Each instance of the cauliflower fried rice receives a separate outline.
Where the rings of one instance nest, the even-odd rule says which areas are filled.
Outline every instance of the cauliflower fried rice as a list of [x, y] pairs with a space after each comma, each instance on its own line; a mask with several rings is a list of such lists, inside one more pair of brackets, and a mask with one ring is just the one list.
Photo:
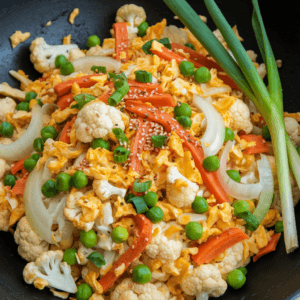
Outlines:
[[[20, 81], [20, 89], [13, 89], [6, 83], [0, 84], [0, 137], [0, 230], [12, 232], [21, 257], [28, 262], [23, 271], [24, 281], [40, 289], [49, 288], [53, 295], [63, 299], [94, 300], [151, 300], [206, 299], [223, 295], [228, 287], [227, 278], [233, 271], [245, 266], [280, 233], [275, 230], [282, 220], [280, 200], [272, 143], [263, 138], [265, 149], [262, 153], [250, 151], [257, 146], [257, 142], [249, 140], [247, 136], [261, 136], [265, 124], [261, 115], [243, 93], [223, 80], [216, 68], [210, 68], [207, 80], [199, 83], [194, 76], [183, 76], [184, 63], [192, 60], [191, 52], [176, 46], [191, 43], [197, 53], [208, 57], [208, 53], [187, 28], [168, 27], [165, 19], [141, 32], [141, 24], [147, 19], [144, 9], [133, 4], [120, 6], [110, 38], [83, 51], [75, 44], [51, 46], [41, 37], [37, 37], [30, 45], [30, 58], [36, 70], [42, 74], [38, 80], [31, 81], [23, 70], [11, 71], [11, 75]], [[214, 157], [219, 163], [228, 140], [224, 134], [225, 129], [232, 133], [232, 144], [224, 165], [216, 169], [234, 170], [240, 186], [257, 186], [261, 179], [260, 165], [264, 158], [274, 184], [274, 201], [262, 220], [253, 230], [237, 211], [241, 204], [252, 215], [258, 203], [258, 198], [241, 199], [226, 193], [214, 194], [218, 189], [222, 190], [224, 185], [212, 188], [209, 181], [214, 171], [198, 165], [197, 151], [215, 151], [209, 158]], [[238, 230], [243, 238], [222, 248], [216, 255], [206, 255], [204, 262], [198, 263], [200, 251], [219, 237], [225, 236], [232, 229]], [[286, 129], [296, 147], [300, 144], [299, 115], [285, 113]], [[213, 147], [214, 140], [206, 141], [205, 133], [213, 123], [213, 116], [220, 118], [223, 132], [213, 132], [222, 142], [216, 151]], [[13, 160], [7, 154], [8, 147], [23, 138], [28, 145], [24, 150], [21, 159]], [[63, 55], [75, 68], [70, 74], [62, 75], [56, 59], [58, 55]], [[117, 43], [118, 28], [117, 24], [123, 24], [127, 30], [127, 41], [122, 45]], [[249, 49], [248, 54], [262, 78], [266, 75], [264, 64], [257, 63], [255, 53]], [[169, 59], [160, 55], [165, 45], [182, 60]], [[298, 202], [300, 192], [291, 174], [294, 205]], [[37, 113], [42, 121], [34, 134], [30, 125]], [[228, 51], [230, 49], [217, 29], [214, 33]], [[148, 281], [137, 271], [140, 269], [151, 274]], [[209, 107], [208, 111], [196, 105], [198, 96], [203, 106]], [[199, 208], [196, 202], [200, 200], [208, 206]], [[145, 71], [149, 79], [144, 81], [140, 71]], [[187, 104], [191, 112], [184, 112], [182, 104]], [[73, 11], [72, 24], [79, 11]], [[84, 67], [91, 64], [97, 67], [92, 69]], [[196, 222], [200, 227], [187, 225]], [[242, 40], [235, 26], [235, 34]], [[118, 100], [112, 106], [112, 98]]]

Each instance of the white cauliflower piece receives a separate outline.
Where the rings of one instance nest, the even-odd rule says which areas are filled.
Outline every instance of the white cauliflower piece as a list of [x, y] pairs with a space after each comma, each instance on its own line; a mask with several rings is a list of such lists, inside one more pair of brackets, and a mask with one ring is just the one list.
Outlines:
[[[153, 226], [153, 230], [158, 227], [159, 233], [153, 237], [150, 244], [145, 248], [146, 253], [149, 257], [153, 259], [157, 259], [163, 262], [171, 262], [177, 260], [180, 256], [181, 252], [183, 248], [183, 243], [179, 240], [172, 239], [172, 237], [168, 238], [164, 235], [164, 231], [172, 224], [168, 224], [166, 227], [164, 222], [161, 222]], [[181, 225], [176, 225], [179, 227]]]
[[228, 111], [230, 115], [231, 121], [230, 128], [231, 126], [232, 130], [237, 132], [241, 130], [243, 130], [248, 134], [252, 131], [253, 127], [250, 117], [250, 112], [248, 107], [242, 100], [238, 99], [234, 102], [234, 103], [229, 109]]
[[9, 227], [9, 222], [11, 214], [11, 212], [7, 206], [3, 208], [2, 208], [0, 212], [0, 231], [8, 231]]
[[30, 48], [31, 53], [30, 55], [30, 59], [33, 64], [35, 69], [40, 73], [49, 72], [55, 68], [55, 58], [59, 55], [65, 55], [68, 60], [71, 49], [78, 49], [78, 46], [74, 44], [66, 45], [48, 45], [43, 37], [39, 37], [32, 41]]
[[195, 183], [189, 180], [179, 172], [177, 167], [173, 166], [167, 168], [167, 178], [166, 193], [168, 201], [173, 205], [179, 208], [183, 207], [190, 206], [194, 200], [198, 191], [199, 191], [199, 186]]
[[286, 130], [290, 137], [294, 145], [297, 146], [300, 144], [299, 126], [299, 123], [293, 118], [289, 117], [285, 117], [284, 119], [285, 125]]
[[24, 279], [27, 284], [32, 284], [35, 280], [39, 278], [44, 280], [48, 282], [50, 287], [63, 291], [70, 293], [76, 293], [77, 289], [76, 285], [73, 278], [71, 274], [71, 268], [66, 262], [62, 262], [63, 257], [63, 253], [60, 249], [55, 251], [47, 251], [37, 258], [35, 262], [31, 262], [26, 265], [23, 271], [23, 275]]
[[0, 179], [1, 181], [8, 170], [9, 172], [10, 168], [10, 167], [3, 158], [0, 158]]
[[159, 284], [154, 284], [150, 283], [142, 284], [135, 283], [131, 278], [126, 278], [117, 286], [111, 294], [110, 300], [170, 300], [170, 293], [166, 285], [158, 283]]
[[209, 299], [210, 296], [214, 297], [218, 297], [224, 294], [227, 288], [227, 284], [225, 280], [222, 279], [220, 271], [217, 267], [210, 264], [204, 264], [190, 271], [183, 279], [181, 286], [182, 290], [188, 295], [200, 297], [198, 298], [203, 299]]
[[84, 57], [87, 55], [84, 52], [77, 48], [74, 49], [71, 49], [69, 53], [69, 61], [73, 61], [79, 58]]
[[121, 197], [122, 198], [124, 198], [126, 194], [127, 189], [119, 188], [115, 187], [108, 182], [108, 180], [94, 180], [93, 183], [93, 189], [96, 194], [101, 200], [105, 200], [109, 199], [112, 195], [117, 195]]
[[85, 143], [92, 142], [96, 138], [104, 138], [110, 133], [112, 133], [112, 129], [115, 127], [121, 128], [124, 131], [125, 127], [120, 111], [114, 107], [107, 105], [102, 102], [92, 102], [92, 103], [83, 107], [78, 114], [77, 118], [75, 122], [76, 136], [78, 140]]
[[184, 44], [188, 43], [188, 36], [186, 32], [181, 28], [179, 28], [173, 25], [169, 25], [171, 26], [166, 26], [163, 33], [162, 38], [169, 38], [170, 43], [175, 43]]
[[45, 252], [49, 250], [49, 243], [43, 240], [33, 231], [26, 216], [25, 216], [20, 219], [17, 225], [16, 230], [14, 234], [14, 238], [15, 242], [19, 245], [18, 250], [19, 255], [24, 259], [30, 262], [34, 261], [41, 255]]
[[0, 115], [0, 123], [5, 122], [6, 122], [6, 114], [9, 113], [14, 113], [16, 106], [17, 105], [15, 101], [9, 97], [6, 97], [0, 100], [0, 108], [1, 106]]

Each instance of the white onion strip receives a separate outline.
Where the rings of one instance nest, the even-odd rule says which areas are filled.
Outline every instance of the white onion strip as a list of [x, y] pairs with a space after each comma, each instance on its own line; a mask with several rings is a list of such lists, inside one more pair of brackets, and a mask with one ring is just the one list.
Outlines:
[[258, 199], [259, 196], [262, 190], [262, 186], [261, 182], [253, 184], [245, 184], [239, 183], [231, 179], [226, 172], [226, 168], [227, 160], [230, 150], [234, 144], [234, 141], [228, 141], [225, 146], [222, 153], [220, 161], [220, 168], [218, 173], [219, 179], [223, 186], [223, 187], [228, 194], [233, 197], [240, 200], [245, 200]]
[[218, 153], [222, 146], [224, 141], [225, 133], [225, 126], [222, 115], [217, 111], [213, 105], [205, 101], [203, 98], [196, 94], [193, 94], [193, 102], [194, 106], [201, 110], [206, 118], [207, 124], [206, 129], [204, 134], [200, 140], [205, 156], [206, 157], [214, 155]]
[[102, 66], [106, 67], [107, 71], [107, 72], [111, 72], [115, 71], [117, 73], [121, 72], [120, 71], [121, 63], [118, 61], [110, 57], [100, 56], [101, 55], [97, 55], [93, 56], [87, 56], [79, 58], [73, 61], [72, 60], [73, 67], [74, 65], [75, 72], [82, 72], [86, 74], [93, 74], [93, 71], [91, 71], [91, 67], [95, 65], [98, 66]]
[[40, 132], [43, 127], [43, 116], [42, 109], [37, 103], [32, 109], [32, 114], [31, 121], [25, 133], [18, 139], [15, 142], [5, 145], [0, 144], [0, 157], [8, 161], [17, 161], [31, 154], [34, 150], [33, 145], [33, 141], [35, 138], [40, 136]]

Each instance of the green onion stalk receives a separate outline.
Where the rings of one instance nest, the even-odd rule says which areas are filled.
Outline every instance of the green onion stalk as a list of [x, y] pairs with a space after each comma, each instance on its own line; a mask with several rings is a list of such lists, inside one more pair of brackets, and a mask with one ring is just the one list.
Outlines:
[[[235, 61], [232, 57], [198, 15], [185, 0], [164, 0], [170, 9], [178, 16], [180, 20], [192, 33], [221, 67], [255, 105], [262, 115], [269, 127], [273, 145], [276, 162], [283, 217], [284, 229], [284, 236], [287, 254], [298, 248], [297, 234], [290, 178], [289, 165], [294, 175], [298, 185], [300, 188], [300, 157], [285, 129], [283, 114], [283, 104], [282, 89], [278, 70], [274, 56], [265, 30], [257, 0], [252, 0], [254, 10], [252, 18], [252, 24], [261, 54], [266, 66], [268, 81], [268, 89], [261, 78], [246, 51], [219, 9], [213, 0], [204, 0], [206, 6], [216, 25], [222, 34], [235, 59]], [[265, 201], [270, 202], [265, 196]]]

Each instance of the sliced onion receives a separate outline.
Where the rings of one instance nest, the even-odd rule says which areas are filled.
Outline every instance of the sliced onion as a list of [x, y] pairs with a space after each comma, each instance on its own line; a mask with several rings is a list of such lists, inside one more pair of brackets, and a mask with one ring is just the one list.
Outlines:
[[53, 103], [45, 103], [42, 107], [42, 112], [45, 114], [51, 115], [55, 110], [59, 108], [59, 106]]
[[17, 161], [31, 154], [34, 150], [33, 145], [33, 141], [35, 138], [40, 136], [40, 132], [43, 127], [43, 116], [42, 109], [37, 103], [32, 109], [32, 114], [31, 121], [27, 129], [23, 135], [18, 139], [14, 142], [7, 145], [0, 144], [0, 157], [5, 159], [7, 161]]
[[200, 95], [203, 97], [212, 96], [217, 94], [224, 93], [230, 93], [232, 91], [230, 87], [228, 86], [224, 86], [226, 87], [215, 87], [206, 89], [203, 94]]
[[262, 186], [261, 182], [253, 184], [245, 184], [239, 183], [231, 179], [227, 174], [226, 169], [227, 159], [231, 148], [234, 144], [234, 141], [228, 141], [225, 146], [222, 153], [220, 161], [220, 168], [218, 174], [219, 180], [227, 193], [231, 196], [237, 199], [241, 200], [245, 200], [258, 199], [259, 196], [262, 190]]
[[98, 66], [102, 66], [106, 67], [107, 71], [111, 72], [115, 71], [116, 73], [120, 72], [121, 63], [118, 61], [110, 57], [100, 56], [101, 55], [97, 55], [93, 56], [87, 56], [79, 58], [73, 61], [72, 63], [76, 72], [82, 72], [86, 74], [93, 74], [93, 71], [91, 71], [91, 67], [95, 65]]
[[203, 150], [206, 157], [214, 155], [218, 153], [222, 146], [224, 141], [225, 133], [225, 126], [222, 115], [217, 111], [213, 105], [205, 101], [203, 98], [196, 94], [193, 94], [193, 102], [194, 106], [201, 110], [204, 114], [207, 120], [207, 124], [205, 132], [201, 139], [200, 139]]

